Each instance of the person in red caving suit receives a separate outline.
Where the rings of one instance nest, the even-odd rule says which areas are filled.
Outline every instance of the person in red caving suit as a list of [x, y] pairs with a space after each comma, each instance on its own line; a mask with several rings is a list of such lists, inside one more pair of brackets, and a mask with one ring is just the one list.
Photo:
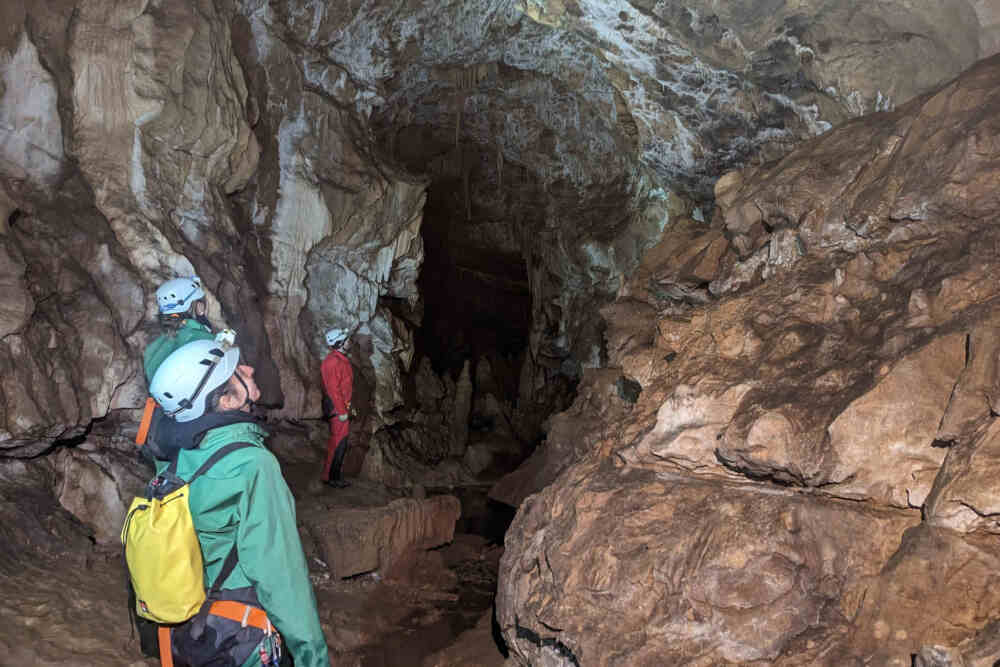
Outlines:
[[349, 331], [345, 329], [329, 329], [324, 336], [330, 350], [321, 365], [321, 370], [325, 392], [328, 402], [325, 411], [329, 417], [331, 435], [328, 444], [328, 450], [322, 477], [324, 483], [335, 488], [344, 488], [350, 484], [343, 479], [341, 470], [346, 452], [349, 429], [349, 420], [353, 383], [353, 372], [350, 360], [345, 356], [349, 346]]

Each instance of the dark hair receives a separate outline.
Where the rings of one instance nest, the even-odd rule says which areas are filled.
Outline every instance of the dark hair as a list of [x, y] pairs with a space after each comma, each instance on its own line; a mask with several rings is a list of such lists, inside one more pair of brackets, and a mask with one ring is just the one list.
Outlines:
[[186, 318], [186, 314], [158, 314], [158, 321], [162, 328], [165, 329], [168, 334], [175, 335], [180, 329]]
[[197, 304], [202, 304], [207, 312], [207, 302], [203, 297], [192, 302], [186, 311], [179, 313], [164, 314], [159, 312], [158, 316], [158, 320], [162, 327], [166, 329], [169, 333], [174, 333], [181, 328], [186, 319], [193, 319], [211, 329], [211, 325], [205, 314], [197, 314]]
[[219, 403], [223, 395], [225, 395], [228, 390], [229, 384], [228, 378], [226, 381], [214, 389], [206, 395], [205, 404], [205, 412], [219, 412]]

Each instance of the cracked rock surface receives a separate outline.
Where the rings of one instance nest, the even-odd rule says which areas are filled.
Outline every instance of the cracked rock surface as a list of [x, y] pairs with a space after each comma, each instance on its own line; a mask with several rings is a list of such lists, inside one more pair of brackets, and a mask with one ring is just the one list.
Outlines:
[[[666, 247], [653, 250], [604, 315], [612, 368], [586, 373], [574, 406], [553, 418], [548, 440], [537, 453], [522, 507], [507, 537], [498, 598], [498, 618], [520, 665], [575, 657], [582, 664], [614, 664], [638, 649], [644, 660], [689, 664], [907, 664], [924, 644], [969, 648], [980, 630], [997, 619], [991, 582], [997, 553], [995, 368], [996, 284], [997, 158], [998, 136], [1000, 57], [979, 62], [954, 81], [891, 112], [850, 121], [773, 163], [727, 175], [716, 185], [718, 212], [692, 243], [692, 231], [665, 236]], [[618, 392], [623, 375], [642, 387], [631, 402]], [[852, 524], [854, 512], [875, 513]]]

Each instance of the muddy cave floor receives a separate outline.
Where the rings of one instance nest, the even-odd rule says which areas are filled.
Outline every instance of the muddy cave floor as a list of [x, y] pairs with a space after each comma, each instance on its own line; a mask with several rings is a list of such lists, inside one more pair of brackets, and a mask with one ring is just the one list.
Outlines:
[[[344, 579], [334, 578], [305, 534], [303, 543], [333, 666], [342, 667], [439, 667], [463, 665], [500, 666], [506, 662], [492, 630], [492, 605], [502, 547], [495, 538], [457, 531], [468, 523], [462, 517], [452, 543], [417, 554], [388, 573], [375, 572]], [[0, 537], [21, 541], [19, 547], [0, 550], [0, 590], [4, 590], [4, 604], [0, 606], [0, 665], [154, 667], [159, 661], [141, 656], [137, 635], [130, 635], [123, 558], [117, 545], [97, 545], [80, 538], [81, 527], [51, 499], [2, 497], [4, 509], [20, 508], [4, 513], [6, 521], [33, 515], [39, 530], [5, 530]], [[318, 483], [323, 443], [310, 446], [316, 455], [307, 460], [286, 461], [278, 454], [301, 516], [306, 511], [337, 511], [337, 507], [366, 507], [386, 503], [395, 498], [382, 487], [355, 478], [347, 489], [333, 489]], [[49, 533], [39, 541], [38, 532]]]

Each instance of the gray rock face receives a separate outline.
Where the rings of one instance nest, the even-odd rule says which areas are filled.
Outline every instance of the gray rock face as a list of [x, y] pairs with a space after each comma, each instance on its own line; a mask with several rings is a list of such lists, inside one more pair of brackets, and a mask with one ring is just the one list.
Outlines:
[[[62, 128], [57, 106], [58, 93], [53, 77], [40, 62], [38, 50], [25, 31], [21, 32], [7, 57], [0, 64], [0, 88], [3, 92], [4, 103], [0, 109], [0, 163], [5, 174], [18, 186], [28, 191], [37, 190], [50, 193], [59, 180], [65, 159]], [[14, 207], [8, 202], [1, 211], [5, 224]]]
[[85, 521], [94, 531], [94, 538], [97, 543], [105, 545], [120, 545], [122, 520], [130, 506], [134, 496], [142, 496], [147, 480], [127, 454], [110, 449], [102, 451], [95, 448], [77, 448], [60, 452], [56, 464], [57, 478], [56, 491], [59, 502], [66, 510]]

